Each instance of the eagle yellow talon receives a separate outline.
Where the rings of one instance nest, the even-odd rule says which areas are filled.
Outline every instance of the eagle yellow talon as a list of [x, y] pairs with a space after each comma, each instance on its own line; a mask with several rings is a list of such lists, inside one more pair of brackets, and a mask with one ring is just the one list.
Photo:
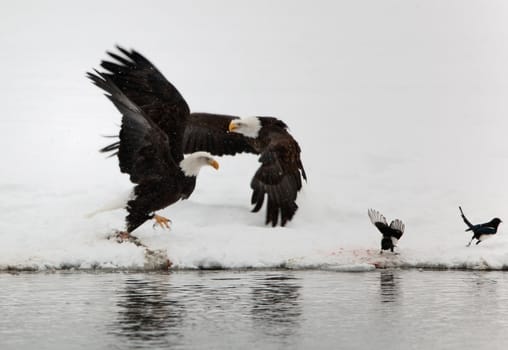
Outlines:
[[157, 225], [164, 229], [165, 228], [170, 229], [170, 227], [169, 223], [171, 223], [171, 220], [156, 214], [155, 213], [153, 219], [156, 221], [153, 226], [155, 228], [156, 224]]

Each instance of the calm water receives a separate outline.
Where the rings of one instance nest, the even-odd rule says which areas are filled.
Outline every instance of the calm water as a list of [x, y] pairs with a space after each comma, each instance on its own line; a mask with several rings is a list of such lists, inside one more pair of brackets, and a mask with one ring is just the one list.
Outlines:
[[508, 272], [425, 271], [409, 270], [378, 270], [373, 272], [349, 273], [318, 271], [225, 271], [175, 272], [164, 274], [126, 273], [72, 273], [0, 274], [0, 349], [86, 349], [164, 348], [185, 349], [375, 349], [506, 349], [508, 345]]

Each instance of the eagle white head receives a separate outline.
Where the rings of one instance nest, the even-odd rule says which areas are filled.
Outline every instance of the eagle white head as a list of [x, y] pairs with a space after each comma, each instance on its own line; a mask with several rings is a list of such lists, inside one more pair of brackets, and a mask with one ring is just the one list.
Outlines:
[[239, 133], [247, 137], [255, 138], [258, 137], [260, 129], [262, 127], [260, 119], [257, 117], [244, 117], [246, 118], [233, 119], [230, 123], [228, 128], [230, 132]]
[[187, 176], [197, 176], [201, 168], [202, 167], [207, 165], [211, 166], [217, 170], [219, 169], [219, 163], [214, 159], [212, 157], [210, 153], [201, 151], [199, 152], [195, 152], [187, 156], [181, 161], [179, 165], [183, 172]]

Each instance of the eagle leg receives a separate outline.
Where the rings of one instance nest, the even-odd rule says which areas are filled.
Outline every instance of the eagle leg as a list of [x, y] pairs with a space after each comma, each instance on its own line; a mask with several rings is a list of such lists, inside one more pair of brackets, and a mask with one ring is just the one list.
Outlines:
[[155, 223], [153, 225], [154, 229], [156, 225], [157, 225], [164, 229], [165, 228], [170, 229], [170, 227], [169, 223], [171, 223], [173, 222], [169, 219], [159, 215], [155, 214], [154, 214], [153, 218], [155, 221]]

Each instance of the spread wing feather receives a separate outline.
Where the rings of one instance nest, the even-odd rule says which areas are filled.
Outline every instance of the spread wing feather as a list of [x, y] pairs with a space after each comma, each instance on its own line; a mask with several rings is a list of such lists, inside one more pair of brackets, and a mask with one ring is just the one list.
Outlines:
[[274, 138], [266, 150], [264, 150], [259, 159], [261, 165], [255, 174], [251, 182], [252, 193], [251, 202], [254, 205], [253, 212], [259, 211], [263, 205], [266, 196], [267, 197], [266, 218], [266, 224], [277, 225], [280, 217], [280, 225], [284, 226], [288, 221], [292, 219], [298, 207], [296, 203], [297, 195], [302, 186], [302, 177], [306, 180], [306, 175], [301, 164], [298, 145], [288, 133], [287, 136], [278, 136]]
[[178, 167], [170, 156], [170, 148], [167, 135], [145, 115], [143, 111], [135, 104], [127, 98], [125, 94], [117, 87], [107, 75], [88, 73], [88, 76], [97, 86], [106, 91], [106, 95], [118, 109], [122, 115], [122, 122], [119, 136], [120, 140], [111, 145], [106, 147], [101, 150], [102, 152], [115, 151], [118, 156], [121, 171], [129, 174], [133, 183], [139, 183], [142, 178], [146, 179], [151, 177], [155, 177], [159, 178], [178, 171]]
[[400, 239], [404, 232], [405, 228], [405, 227], [404, 223], [400, 220], [399, 219], [395, 219], [390, 223], [390, 227], [393, 231], [392, 236], [396, 238], [396, 239]]
[[106, 71], [100, 76], [113, 82], [126, 97], [139, 107], [149, 119], [168, 135], [168, 140], [172, 157], [178, 164], [183, 158], [182, 140], [189, 114], [189, 108], [186, 102], [178, 91], [159, 71], [153, 64], [142, 55], [134, 50], [129, 51], [117, 46], [123, 56], [107, 52], [114, 61], [102, 61], [101, 65]]
[[381, 233], [385, 236], [393, 237], [399, 240], [403, 234], [405, 227], [402, 221], [398, 219], [394, 220], [388, 225], [386, 218], [379, 212], [373, 209], [368, 209], [368, 215], [371, 221], [378, 229]]
[[127, 210], [129, 214], [126, 218], [128, 232], [131, 232], [152, 217], [152, 212], [166, 207], [179, 199], [179, 193], [175, 191], [178, 187], [176, 182], [180, 169], [171, 158], [168, 137], [161, 129], [150, 120], [138, 106], [128, 99], [118, 87], [108, 77], [99, 73], [95, 74], [88, 73], [88, 77], [98, 86], [107, 92], [107, 96], [122, 114], [122, 122], [119, 136], [121, 140], [101, 150], [102, 152], [113, 151], [118, 157], [121, 171], [130, 175], [130, 180], [136, 184], [134, 191], [135, 197], [127, 203]]
[[260, 154], [259, 161], [261, 165], [251, 180], [253, 212], [257, 212], [262, 208], [266, 198], [266, 223], [275, 226], [279, 223], [283, 226], [292, 219], [298, 208], [296, 202], [297, 194], [302, 186], [302, 176], [306, 181], [306, 175], [300, 157], [301, 151], [298, 144], [286, 130], [287, 126], [281, 121], [275, 118], [265, 117], [259, 117], [270, 121], [273, 126], [273, 131], [269, 135], [263, 134], [263, 138], [269, 141], [267, 145], [263, 144], [259, 139], [246, 137], [241, 134], [228, 131], [229, 123], [238, 117], [233, 116], [202, 113], [191, 113], [184, 137], [184, 152], [206, 151], [216, 155], [232, 155], [243, 152]]
[[373, 225], [378, 226], [375, 224], [380, 224], [384, 226], [388, 226], [388, 224], [386, 218], [379, 212], [373, 209], [369, 209], [368, 211], [368, 215]]

